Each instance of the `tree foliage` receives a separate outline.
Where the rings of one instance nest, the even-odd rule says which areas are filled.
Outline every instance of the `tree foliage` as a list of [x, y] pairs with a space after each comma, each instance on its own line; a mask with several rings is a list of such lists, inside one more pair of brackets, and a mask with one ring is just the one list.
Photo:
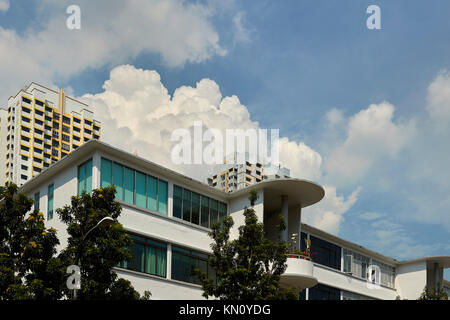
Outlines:
[[65, 264], [60, 258], [56, 257], [56, 247], [59, 243], [55, 228], [45, 229], [43, 213], [36, 210], [31, 211], [34, 201], [19, 193], [16, 185], [12, 183], [0, 188], [0, 299], [58, 299], [62, 297], [62, 288], [64, 284], [65, 272]]
[[[280, 287], [280, 275], [285, 272], [288, 249], [287, 245], [284, 241], [273, 242], [266, 237], [263, 223], [258, 222], [258, 219], [253, 208], [244, 207], [245, 224], [239, 227], [239, 235], [238, 239], [230, 240], [230, 231], [234, 224], [231, 216], [225, 217], [221, 225], [216, 223], [209, 234], [213, 240], [212, 247], [213, 255], [208, 261], [215, 272], [217, 281], [206, 277], [205, 273], [199, 272], [205, 298], [214, 297], [226, 300], [264, 300], [287, 299], [298, 299], [298, 292], [294, 288], [286, 289]], [[257, 199], [257, 193], [252, 191], [249, 198], [252, 207]], [[280, 215], [279, 233], [286, 228], [285, 224]]]
[[437, 288], [433, 288], [431, 289], [426, 286], [425, 287], [419, 299], [417, 300], [448, 300], [448, 295], [443, 286], [442, 287], [439, 281], [437, 284]]
[[[140, 295], [127, 280], [118, 278], [117, 274], [111, 269], [121, 262], [131, 258], [128, 246], [132, 245], [132, 240], [126, 233], [122, 225], [117, 221], [122, 209], [120, 203], [115, 200], [115, 186], [110, 186], [103, 189], [96, 189], [90, 194], [84, 192], [80, 197], [76, 196], [71, 198], [71, 204], [61, 208], [56, 211], [60, 218], [67, 226], [67, 231], [69, 236], [67, 248], [60, 254], [71, 263], [80, 266], [81, 272], [81, 288], [77, 293], [77, 299], [88, 300], [100, 299], [104, 300], [121, 299], [132, 300], [139, 299]], [[106, 227], [100, 226], [96, 227], [98, 222], [105, 217], [112, 217], [115, 223]]]

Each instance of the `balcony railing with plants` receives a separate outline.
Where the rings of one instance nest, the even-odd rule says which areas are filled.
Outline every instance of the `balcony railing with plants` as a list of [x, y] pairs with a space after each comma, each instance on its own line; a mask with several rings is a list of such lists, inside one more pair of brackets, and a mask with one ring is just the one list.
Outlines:
[[312, 260], [311, 256], [316, 253], [311, 252], [311, 240], [309, 239], [304, 239], [305, 243], [305, 249], [306, 250], [302, 251], [296, 248], [296, 241], [298, 234], [294, 233], [291, 237], [291, 240], [289, 244], [289, 249], [288, 258], [292, 258], [301, 259], [305, 260], [312, 261]]

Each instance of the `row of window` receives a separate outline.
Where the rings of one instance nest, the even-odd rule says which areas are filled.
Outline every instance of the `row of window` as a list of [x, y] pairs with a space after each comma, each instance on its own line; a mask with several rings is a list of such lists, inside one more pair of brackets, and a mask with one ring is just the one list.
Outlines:
[[[131, 259], [120, 263], [118, 266], [127, 269], [167, 278], [167, 244], [162, 242], [130, 234], [134, 242], [129, 249], [131, 253]], [[176, 246], [172, 246], [171, 275], [171, 279], [192, 283], [200, 284], [199, 279], [194, 270], [197, 268], [206, 273], [207, 276], [215, 280], [215, 274], [208, 262], [209, 256], [203, 253], [183, 248]]]
[[104, 158], [101, 158], [101, 188], [114, 184], [116, 187], [116, 198], [123, 201], [164, 214], [167, 214], [168, 193], [168, 183], [165, 181], [129, 168], [120, 164]]
[[381, 284], [390, 287], [394, 287], [395, 272], [395, 268], [375, 260], [371, 258], [357, 253], [347, 249], [344, 249], [344, 272], [350, 273], [354, 276], [364, 279], [366, 279], [369, 277], [368, 270], [369, 265], [377, 265], [380, 269], [380, 278], [379, 280]]
[[306, 290], [308, 290], [308, 300], [341, 300], [341, 293], [342, 295], [342, 300], [376, 300], [373, 298], [339, 289], [322, 284], [317, 284], [317, 285], [308, 289], [302, 290], [300, 293], [300, 300], [306, 300]]
[[176, 185], [174, 185], [173, 194], [173, 216], [184, 220], [204, 227], [211, 228], [213, 224], [221, 222], [227, 213], [227, 206], [226, 204], [191, 191]]
[[[372, 258], [365, 256], [344, 248], [343, 251], [343, 271], [361, 279], [368, 279], [368, 267], [371, 265], [377, 265], [380, 269], [380, 283], [383, 285], [394, 288], [395, 272], [395, 268], [388, 265], [372, 259]], [[312, 258], [314, 262], [341, 271], [341, 247], [329, 242], [310, 235]], [[305, 249], [304, 239], [308, 236], [302, 232], [301, 235], [300, 247], [303, 252]]]

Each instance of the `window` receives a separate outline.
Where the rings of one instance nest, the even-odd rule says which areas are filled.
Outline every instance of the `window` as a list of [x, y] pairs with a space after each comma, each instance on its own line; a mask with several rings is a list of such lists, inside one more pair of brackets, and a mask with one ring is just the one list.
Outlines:
[[174, 184], [173, 207], [173, 216], [207, 228], [210, 228], [214, 223], [221, 222], [227, 213], [227, 205], [216, 200], [204, 196], [178, 186]]
[[199, 278], [196, 275], [194, 271], [197, 268], [206, 273], [207, 277], [211, 278], [215, 280], [215, 274], [213, 269], [209, 265], [208, 260], [209, 256], [205, 254], [191, 250], [186, 249], [174, 246], [172, 246], [172, 262], [171, 266], [172, 272], [172, 279], [174, 279], [191, 283], [200, 284]]
[[70, 145], [68, 145], [64, 143], [62, 143], [61, 146], [62, 150], [69, 151], [70, 151]]
[[48, 199], [47, 212], [47, 216], [48, 220], [51, 220], [53, 218], [53, 214], [54, 196], [54, 185], [52, 184], [48, 186]]
[[83, 191], [85, 191], [89, 194], [92, 190], [92, 159], [90, 159], [90, 160], [86, 162], [78, 167], [78, 195], [81, 196]]
[[342, 290], [342, 300], [376, 300], [373, 298], [362, 295], [350, 292]]
[[209, 198], [201, 196], [201, 223], [200, 225], [207, 228], [209, 227]]
[[120, 263], [119, 266], [125, 268], [136, 271], [150, 274], [166, 278], [167, 256], [167, 245], [164, 243], [129, 234], [134, 243], [130, 248], [132, 257], [130, 260]]
[[[116, 198], [119, 200], [123, 200], [123, 166], [116, 163], [114, 163], [113, 166], [113, 183], [116, 187]], [[102, 172], [103, 174], [103, 169]]]
[[134, 202], [134, 171], [130, 169], [125, 167], [124, 170], [124, 201], [133, 204]]
[[28, 104], [30, 104], [31, 100], [27, 98], [22, 96], [22, 101]]
[[174, 185], [173, 198], [173, 216], [179, 218], [183, 217], [182, 216], [181, 214], [182, 206], [182, 194], [183, 190], [181, 187]]
[[70, 142], [70, 136], [66, 135], [67, 134], [62, 134], [62, 140], [68, 142]]
[[210, 229], [215, 223], [219, 222], [218, 211], [218, 201], [216, 200], [210, 199]]
[[139, 172], [136, 172], [136, 205], [140, 206], [141, 207], [146, 207], [146, 175]]
[[65, 116], [63, 116], [63, 120], [62, 118], [63, 123], [68, 124], [70, 125], [71, 121], [69, 120], [71, 119]]
[[39, 211], [40, 207], [40, 193], [38, 192], [34, 194], [34, 209], [38, 211]]
[[316, 254], [312, 256], [314, 262], [339, 270], [341, 269], [341, 248], [338, 246], [321, 239], [315, 237], [311, 235], [310, 237], [311, 241], [311, 251], [312, 253], [316, 252]]
[[363, 279], [367, 279], [367, 268], [371, 263], [370, 258], [352, 251], [345, 248], [343, 252], [344, 256], [344, 272], [352, 273], [352, 275]]
[[158, 193], [157, 186], [157, 179], [153, 177], [149, 176], [147, 178], [147, 189], [148, 197], [147, 208], [153, 211], [157, 211], [157, 191]]
[[308, 289], [309, 290], [308, 297], [309, 300], [340, 300], [340, 290], [336, 288], [331, 287], [321, 284], [317, 284], [317, 285]]
[[191, 222], [191, 191], [184, 189], [183, 192], [183, 220]]
[[168, 183], [162, 180], [145, 174], [123, 166], [107, 159], [102, 158], [101, 163], [101, 188], [113, 184], [116, 186], [116, 199], [128, 202], [129, 203], [134, 204], [140, 207], [149, 209], [160, 213], [167, 214]]
[[158, 180], [158, 207], [157, 211], [164, 214], [167, 214], [168, 188], [168, 183], [162, 180]]
[[191, 222], [198, 225], [200, 222], [200, 195], [196, 193], [193, 192], [192, 194], [191, 203], [192, 201], [191, 214]]
[[104, 158], [102, 158], [101, 166], [102, 170], [102, 173], [100, 179], [101, 179], [100, 183], [100, 187], [103, 188], [109, 186], [111, 183], [112, 185], [112, 163], [111, 161]]
[[381, 262], [375, 261], [377, 260], [372, 260], [372, 264], [378, 266], [380, 269], [380, 282], [381, 284], [389, 287], [394, 288], [395, 270], [395, 268]]

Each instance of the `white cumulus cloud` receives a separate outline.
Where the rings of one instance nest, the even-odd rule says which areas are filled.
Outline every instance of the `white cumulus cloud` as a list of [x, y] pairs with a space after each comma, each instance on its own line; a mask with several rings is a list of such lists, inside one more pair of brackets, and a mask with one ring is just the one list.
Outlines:
[[[360, 180], [377, 161], [387, 158], [392, 159], [411, 141], [416, 131], [416, 125], [414, 119], [404, 123], [393, 120], [395, 107], [391, 103], [384, 102], [380, 104], [373, 104], [351, 117], [348, 124], [346, 140], [331, 151], [326, 161], [326, 170], [328, 175], [340, 182], [345, 181], [351, 183]], [[331, 116], [331, 118], [336, 118], [336, 116]]]
[[[216, 55], [224, 55], [227, 51], [219, 44], [219, 35], [210, 21], [214, 12], [209, 3], [193, 3], [175, 0], [150, 0], [144, 1], [132, 0], [128, 1], [110, 0], [106, 5], [97, 1], [79, 0], [77, 4], [81, 10], [81, 30], [69, 30], [66, 26], [66, 20], [70, 17], [66, 12], [67, 3], [59, 0], [44, 0], [38, 4], [38, 10], [34, 11], [33, 21], [41, 21], [25, 32], [19, 34], [14, 30], [0, 27], [0, 70], [9, 77], [0, 78], [0, 99], [4, 101], [22, 87], [32, 81], [48, 84], [54, 83], [55, 79], [67, 79], [89, 68], [97, 68], [106, 65], [116, 65], [137, 57], [140, 53], [155, 53], [170, 67], [179, 67], [187, 63], [196, 63], [205, 61]], [[6, 2], [1, 1], [5, 7]]]
[[0, 12], [5, 12], [9, 10], [10, 4], [9, 0], [0, 0]]
[[[110, 77], [103, 85], [104, 92], [96, 94], [87, 94], [80, 98], [94, 107], [97, 118], [102, 122], [103, 138], [105, 142], [112, 144], [131, 152], [137, 151], [138, 155], [202, 180], [207, 176], [203, 166], [189, 165], [175, 165], [171, 159], [171, 150], [176, 143], [171, 141], [171, 135], [174, 130], [181, 128], [191, 130], [195, 121], [202, 121], [204, 131], [208, 128], [218, 129], [225, 136], [226, 129], [259, 129], [259, 124], [251, 120], [250, 114], [247, 108], [242, 104], [237, 96], [223, 96], [217, 83], [209, 79], [201, 79], [195, 87], [183, 86], [177, 88], [171, 96], [162, 83], [160, 76], [156, 71], [139, 69], [128, 64], [114, 68], [110, 73]], [[291, 175], [301, 178], [316, 180], [320, 175], [321, 157], [316, 151], [301, 142], [291, 141], [283, 136], [280, 140], [280, 162], [291, 169]]]
[[305, 208], [302, 214], [302, 221], [308, 224], [310, 224], [320, 229], [333, 234], [338, 234], [339, 232], [340, 225], [343, 219], [343, 215], [354, 205], [358, 198], [360, 187], [356, 188], [350, 195], [346, 197], [337, 194], [336, 186], [324, 185], [325, 192], [325, 196], [323, 200], [311, 207]]

